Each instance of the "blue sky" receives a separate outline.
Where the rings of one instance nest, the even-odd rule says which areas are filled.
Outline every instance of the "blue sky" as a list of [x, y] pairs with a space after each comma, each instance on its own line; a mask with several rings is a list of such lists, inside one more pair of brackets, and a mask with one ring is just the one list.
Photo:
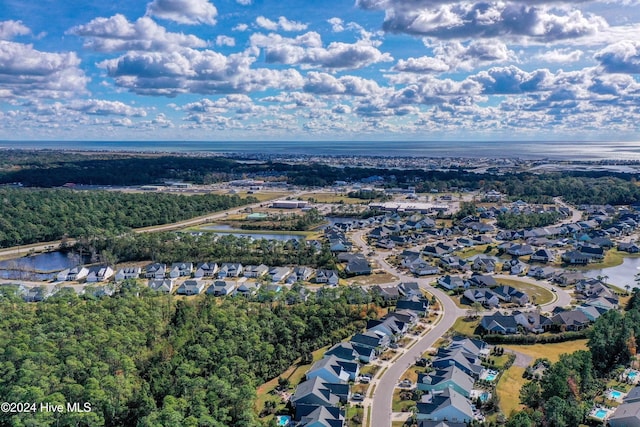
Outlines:
[[129, 140], [533, 140], [640, 140], [640, 1], [560, 1], [338, 0], [172, 0], [128, 1], [0, 0], [0, 139]]

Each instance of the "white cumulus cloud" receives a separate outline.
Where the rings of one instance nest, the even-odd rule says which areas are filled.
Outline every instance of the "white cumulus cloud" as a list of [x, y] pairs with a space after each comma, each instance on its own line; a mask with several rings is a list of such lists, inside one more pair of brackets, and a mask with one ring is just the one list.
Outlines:
[[162, 19], [169, 20], [182, 24], [194, 25], [197, 24], [205, 24], [214, 25], [216, 22], [217, 10], [215, 6], [206, 0], [153, 0], [147, 7], [147, 15], [157, 17]]

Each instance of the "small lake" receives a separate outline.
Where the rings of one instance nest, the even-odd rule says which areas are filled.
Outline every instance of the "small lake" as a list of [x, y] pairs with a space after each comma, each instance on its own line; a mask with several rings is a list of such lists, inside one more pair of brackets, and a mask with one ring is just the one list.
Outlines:
[[200, 227], [200, 229], [220, 235], [229, 234], [239, 237], [248, 237], [257, 240], [261, 239], [272, 240], [285, 241], [293, 239], [296, 240], [303, 240], [305, 236], [297, 234], [281, 234], [261, 233], [244, 230], [233, 229], [230, 225], [215, 225], [211, 226]]
[[81, 259], [77, 254], [57, 252], [46, 253], [8, 260], [0, 261], [0, 278], [5, 279], [40, 280], [49, 280], [55, 277], [56, 273], [67, 268], [73, 267], [81, 263]]
[[625, 257], [622, 264], [617, 266], [603, 269], [585, 271], [585, 275], [589, 277], [595, 278], [598, 276], [608, 276], [607, 282], [624, 289], [627, 284], [633, 288], [638, 287], [638, 285], [634, 280], [636, 274], [640, 273], [640, 257]]

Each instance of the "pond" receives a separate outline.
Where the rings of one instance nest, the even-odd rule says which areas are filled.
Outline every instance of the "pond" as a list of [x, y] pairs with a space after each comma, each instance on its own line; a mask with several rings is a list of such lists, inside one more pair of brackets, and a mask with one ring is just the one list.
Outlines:
[[55, 277], [56, 272], [75, 266], [81, 263], [81, 259], [77, 254], [58, 252], [51, 252], [2, 261], [0, 261], [0, 278], [5, 279], [40, 280], [49, 280]]
[[628, 285], [632, 288], [640, 287], [634, 280], [636, 274], [640, 273], [640, 257], [625, 257], [622, 264], [614, 267], [586, 271], [585, 275], [589, 277], [595, 278], [599, 276], [607, 276], [606, 282], [623, 289]]
[[248, 237], [257, 240], [261, 239], [285, 241], [293, 239], [296, 240], [303, 240], [305, 236], [300, 234], [284, 234], [266, 233], [234, 229], [228, 225], [215, 225], [202, 227], [199, 229], [221, 235], [230, 234], [239, 237]]

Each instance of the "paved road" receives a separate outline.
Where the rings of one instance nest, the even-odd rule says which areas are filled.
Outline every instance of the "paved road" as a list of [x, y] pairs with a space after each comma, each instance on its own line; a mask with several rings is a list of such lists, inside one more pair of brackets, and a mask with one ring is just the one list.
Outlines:
[[428, 282], [432, 279], [417, 279], [407, 276], [401, 276], [402, 281], [418, 281], [421, 287], [436, 296], [440, 301], [444, 314], [440, 321], [412, 347], [409, 349], [388, 368], [379, 379], [376, 387], [371, 406], [371, 427], [389, 427], [391, 423], [392, 406], [391, 408], [393, 392], [403, 373], [427, 350], [452, 327], [458, 317], [465, 315], [465, 310], [458, 308], [448, 296], [440, 290], [429, 286]]
[[[459, 308], [446, 293], [429, 285], [436, 278], [417, 279], [413, 276], [399, 273], [397, 269], [387, 263], [384, 258], [389, 254], [377, 252], [373, 257], [380, 267], [388, 272], [398, 276], [397, 282], [417, 281], [421, 287], [437, 297], [440, 302], [443, 315], [439, 322], [412, 347], [406, 351], [394, 363], [385, 363], [386, 369], [381, 376], [372, 383], [375, 388], [373, 396], [364, 400], [365, 412], [365, 421], [367, 417], [367, 407], [371, 407], [371, 427], [389, 427], [392, 422], [392, 409], [391, 405], [394, 390], [405, 371], [427, 350], [452, 327], [458, 317], [466, 316], [466, 310]], [[551, 290], [555, 289], [554, 294], [556, 298], [552, 301], [542, 306], [545, 311], [549, 311], [558, 306], [564, 307], [570, 304], [571, 296], [563, 290], [555, 287], [547, 282], [525, 277], [517, 277], [506, 275], [496, 275], [493, 277], [500, 278], [515, 279]], [[365, 253], [372, 251], [363, 239], [366, 229], [355, 232], [352, 240]], [[518, 363], [526, 363], [525, 359], [521, 357]]]

